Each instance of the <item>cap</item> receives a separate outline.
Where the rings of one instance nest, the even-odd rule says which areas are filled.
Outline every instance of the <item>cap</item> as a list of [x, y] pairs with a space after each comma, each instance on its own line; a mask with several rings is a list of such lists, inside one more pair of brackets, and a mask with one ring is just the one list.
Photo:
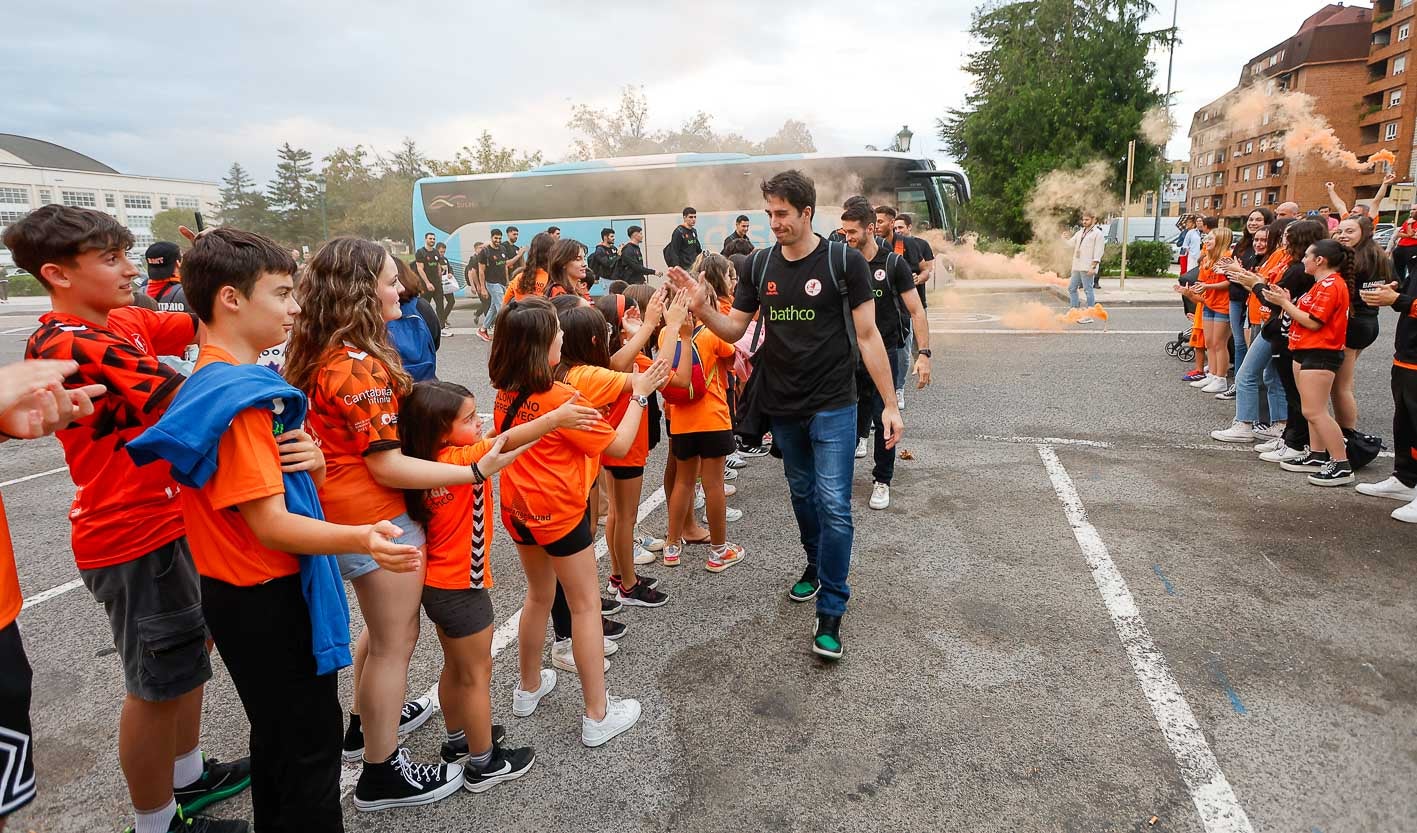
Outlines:
[[150, 245], [145, 252], [145, 260], [149, 279], [159, 279], [171, 277], [175, 272], [181, 257], [181, 250], [175, 243], [164, 241], [159, 241]]

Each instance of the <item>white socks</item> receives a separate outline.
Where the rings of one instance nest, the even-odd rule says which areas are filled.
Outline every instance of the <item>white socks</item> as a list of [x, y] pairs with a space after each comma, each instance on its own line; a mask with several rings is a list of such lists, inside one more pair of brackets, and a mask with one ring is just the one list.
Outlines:
[[157, 810], [149, 812], [136, 812], [135, 833], [167, 833], [171, 822], [177, 811], [176, 798], [171, 798], [165, 806]]
[[174, 765], [173, 783], [174, 789], [187, 786], [198, 780], [203, 774], [204, 764], [200, 746], [176, 758]]

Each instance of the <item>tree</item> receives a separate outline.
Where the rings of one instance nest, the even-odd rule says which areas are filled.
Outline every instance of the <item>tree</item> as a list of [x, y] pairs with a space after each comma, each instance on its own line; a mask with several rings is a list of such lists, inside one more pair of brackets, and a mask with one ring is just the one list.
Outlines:
[[169, 209], [158, 212], [152, 219], [150, 228], [153, 239], [177, 243], [184, 250], [190, 247], [190, 241], [179, 233], [179, 226], [187, 226], [195, 229], [195, 218], [193, 209]]
[[510, 172], [527, 170], [542, 164], [543, 158], [540, 150], [529, 154], [520, 153], [510, 147], [498, 147], [489, 131], [483, 130], [475, 148], [464, 145], [455, 155], [453, 159], [445, 162], [433, 161], [429, 163], [436, 175], [447, 176]]
[[411, 183], [418, 179], [432, 174], [432, 166], [429, 159], [418, 149], [413, 139], [405, 137], [402, 142], [400, 148], [387, 158], [381, 158], [380, 163], [385, 174], [393, 174]]
[[710, 115], [702, 111], [696, 113], [676, 130], [650, 131], [648, 102], [641, 87], [624, 87], [616, 110], [597, 110], [584, 105], [575, 105], [568, 127], [578, 134], [574, 141], [572, 158], [583, 159], [665, 153], [712, 152], [735, 152], [761, 154], [812, 152], [816, 149], [808, 127], [800, 121], [787, 119], [777, 133], [762, 142], [754, 142], [736, 133], [721, 134], [714, 131]]
[[261, 233], [271, 233], [276, 225], [276, 221], [263, 194], [240, 163], [234, 163], [223, 181], [220, 192], [221, 200], [218, 209], [220, 223], [233, 227]]
[[278, 158], [275, 179], [266, 186], [270, 205], [279, 215], [281, 223], [276, 237], [290, 244], [307, 244], [318, 240], [320, 235], [319, 199], [313, 175], [312, 154], [306, 149], [293, 148], [287, 141], [277, 152]]
[[[974, 76], [975, 86], [962, 109], [952, 110], [936, 124], [949, 152], [967, 169], [973, 184], [973, 202], [968, 213], [982, 229], [1022, 242], [1030, 237], [1031, 227], [1025, 207], [1039, 177], [1051, 170], [1080, 167], [1093, 159], [1105, 159], [1114, 171], [1113, 186], [1119, 194], [1125, 179], [1127, 142], [1139, 137], [1143, 114], [1163, 101], [1153, 84], [1154, 69], [1147, 56], [1152, 46], [1168, 37], [1168, 31], [1143, 31], [1144, 22], [1153, 9], [1149, 0], [1023, 0], [976, 9], [971, 32], [983, 48], [970, 55], [964, 69]], [[1153, 182], [1160, 176], [1161, 148], [1139, 141], [1135, 172], [1137, 180]]]

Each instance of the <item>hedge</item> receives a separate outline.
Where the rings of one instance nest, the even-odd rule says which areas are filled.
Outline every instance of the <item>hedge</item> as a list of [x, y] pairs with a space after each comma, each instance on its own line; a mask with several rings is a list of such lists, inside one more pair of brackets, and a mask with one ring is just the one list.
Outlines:
[[[1167, 242], [1144, 240], [1131, 243], [1128, 247], [1128, 274], [1134, 276], [1163, 276], [1169, 273], [1172, 262], [1172, 246]], [[1102, 275], [1119, 275], [1122, 248], [1120, 244], [1107, 244], [1101, 266]]]
[[41, 296], [47, 294], [36, 278], [26, 272], [19, 272], [8, 275], [9, 286], [8, 291], [10, 296]]

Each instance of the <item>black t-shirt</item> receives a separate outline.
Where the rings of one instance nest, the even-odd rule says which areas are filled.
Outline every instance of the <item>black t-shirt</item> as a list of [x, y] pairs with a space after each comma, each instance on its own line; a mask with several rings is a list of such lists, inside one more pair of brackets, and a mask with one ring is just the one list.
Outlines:
[[[884, 245], [891, 248], [905, 260], [913, 276], [918, 275], [923, 261], [933, 259], [933, 252], [926, 241], [894, 234], [891, 241], [883, 241], [878, 236], [878, 241]], [[923, 306], [926, 301], [925, 286], [919, 284], [916, 288]]]
[[[1273, 346], [1277, 353], [1289, 354], [1289, 335], [1293, 320], [1276, 305], [1265, 304], [1271, 308], [1271, 316], [1262, 329], [1262, 334]], [[1306, 273], [1302, 262], [1293, 262], [1286, 270], [1276, 285], [1288, 291], [1291, 298], [1295, 302], [1312, 288], [1315, 282], [1313, 276]], [[1261, 285], [1257, 285], [1254, 291], [1259, 292]]]
[[[1254, 271], [1262, 262], [1254, 253], [1251, 245], [1246, 245], [1243, 249], [1238, 247], [1231, 254], [1243, 268], [1249, 271]], [[1230, 301], [1243, 301], [1247, 299], [1250, 291], [1244, 285], [1232, 280], [1227, 288]]]
[[484, 247], [476, 258], [478, 264], [483, 267], [485, 283], [506, 285], [508, 280], [506, 264], [516, 254], [512, 246], [505, 242], [497, 246], [489, 245]]
[[[856, 402], [855, 371], [846, 317], [828, 261], [829, 244], [819, 237], [817, 247], [800, 261], [786, 261], [778, 247], [754, 254], [754, 259], [769, 257], [763, 277], [764, 292], [760, 298], [754, 277], [746, 276], [736, 284], [733, 308], [753, 314], [761, 307], [765, 336], [754, 363], [756, 371], [764, 374], [761, 380], [763, 411], [771, 416], [804, 417], [849, 406]], [[844, 280], [852, 309], [873, 298], [870, 269], [860, 252], [847, 248]], [[749, 275], [758, 274], [751, 263]]]
[[889, 350], [904, 346], [906, 325], [901, 303], [897, 298], [915, 288], [913, 276], [904, 259], [900, 257], [890, 257], [893, 253], [882, 247], [878, 247], [876, 257], [869, 262], [871, 273], [871, 285], [875, 301], [875, 313], [876, 323], [884, 344]]
[[420, 269], [417, 265], [415, 269], [421, 276], [426, 278], [437, 290], [440, 277], [439, 263], [442, 259], [435, 249], [420, 247], [415, 254], [415, 264], [422, 264]]

